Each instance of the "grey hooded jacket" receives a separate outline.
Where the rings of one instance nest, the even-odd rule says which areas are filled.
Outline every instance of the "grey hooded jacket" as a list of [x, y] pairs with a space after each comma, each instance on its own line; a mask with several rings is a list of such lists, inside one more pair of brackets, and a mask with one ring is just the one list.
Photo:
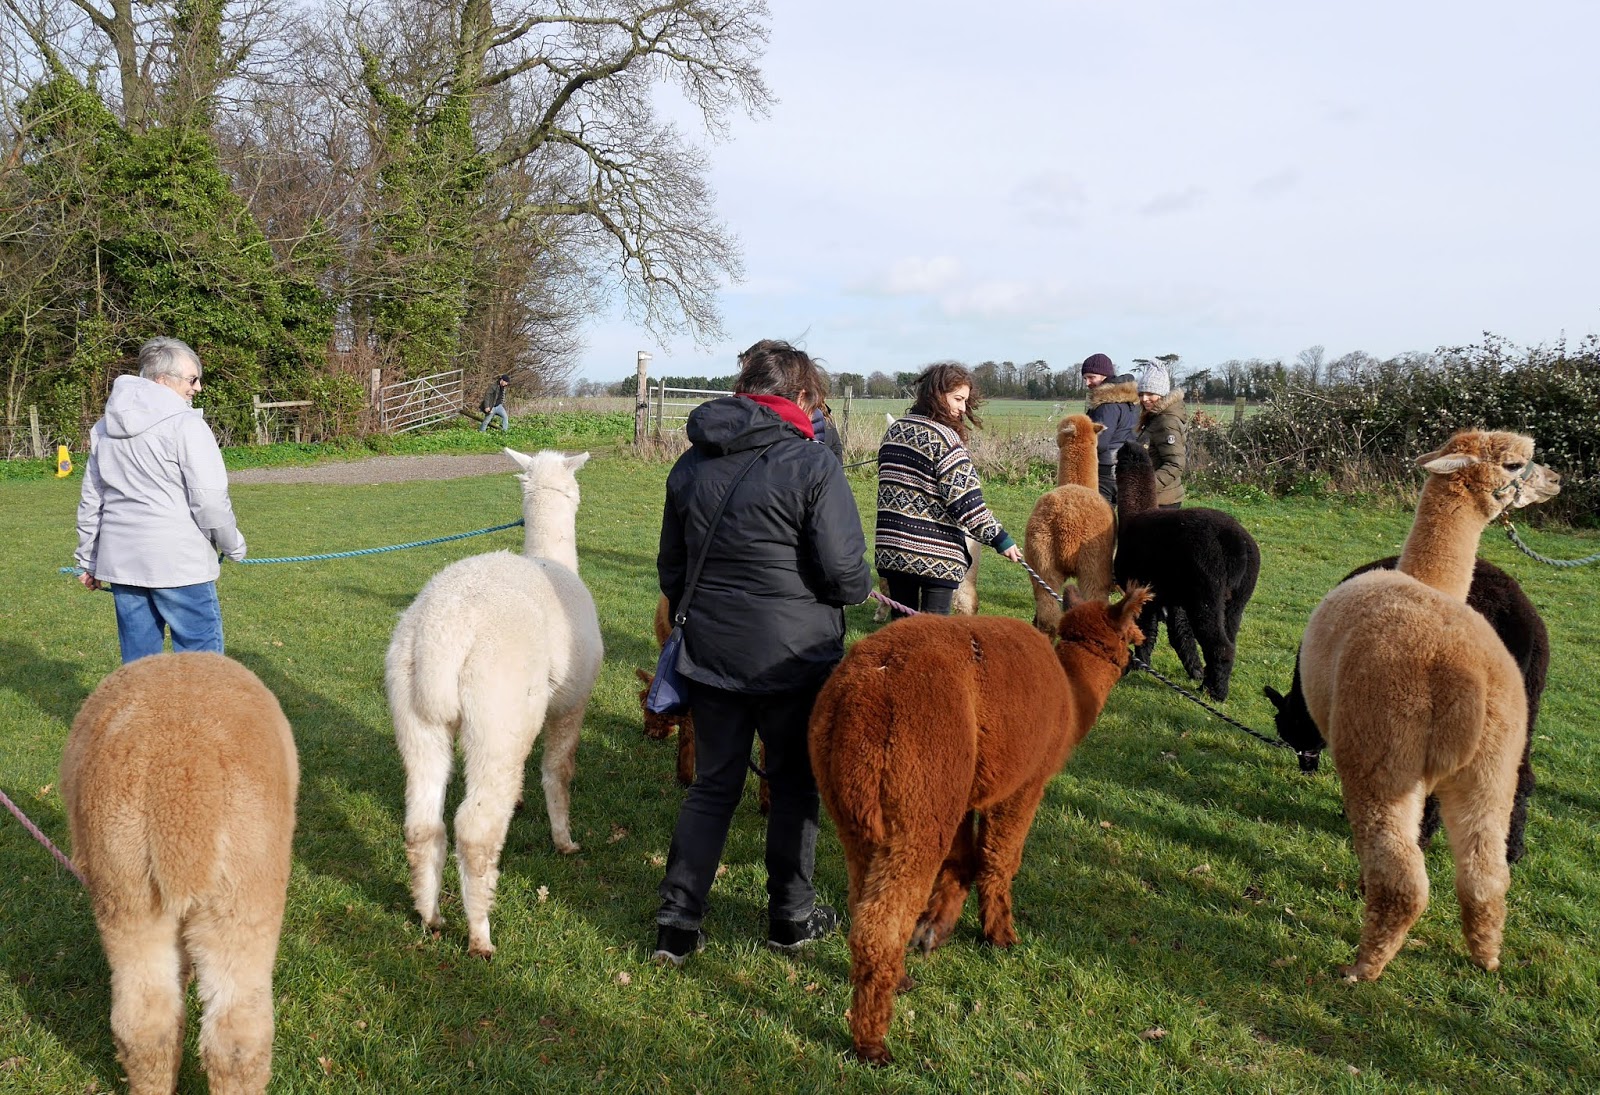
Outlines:
[[202, 413], [169, 388], [135, 375], [116, 378], [103, 418], [94, 425], [77, 518], [78, 544], [74, 561], [100, 581], [152, 588], [170, 588], [216, 580], [219, 572], [218, 552], [238, 561], [246, 556], [246, 541], [237, 528], [228, 493], [226, 473], [219, 449]]

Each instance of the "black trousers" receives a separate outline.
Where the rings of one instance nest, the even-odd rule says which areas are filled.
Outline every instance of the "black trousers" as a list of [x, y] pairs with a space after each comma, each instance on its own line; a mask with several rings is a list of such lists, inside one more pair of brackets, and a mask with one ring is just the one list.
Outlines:
[[[882, 574], [888, 586], [888, 595], [890, 599], [922, 613], [951, 615], [954, 589], [948, 586], [928, 584], [926, 580], [908, 573], [887, 571]], [[903, 618], [906, 614], [891, 609], [891, 618]]]
[[816, 897], [813, 879], [820, 799], [809, 758], [807, 730], [810, 713], [822, 681], [811, 687], [786, 693], [751, 695], [694, 684], [690, 697], [696, 737], [696, 776], [679, 809], [664, 878], [659, 887], [658, 924], [683, 929], [698, 929], [706, 913], [708, 896], [745, 783], [755, 735], [766, 744], [766, 767], [771, 793], [771, 810], [767, 820], [766, 857], [769, 920], [804, 920], [812, 913]]
[[1099, 464], [1098, 469], [1098, 491], [1105, 500], [1114, 506], [1117, 500], [1117, 489], [1115, 477], [1115, 464]]

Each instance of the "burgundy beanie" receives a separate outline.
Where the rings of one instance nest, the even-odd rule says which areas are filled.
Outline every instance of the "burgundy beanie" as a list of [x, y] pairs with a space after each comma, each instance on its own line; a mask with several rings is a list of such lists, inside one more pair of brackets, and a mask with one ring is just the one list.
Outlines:
[[1105, 353], [1094, 353], [1083, 361], [1081, 368], [1082, 375], [1098, 374], [1109, 379], [1115, 375], [1115, 368], [1110, 358]]

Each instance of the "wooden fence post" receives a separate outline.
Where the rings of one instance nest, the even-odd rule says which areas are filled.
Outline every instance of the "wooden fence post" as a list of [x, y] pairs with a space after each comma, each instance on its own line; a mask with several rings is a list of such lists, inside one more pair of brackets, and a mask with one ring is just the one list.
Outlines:
[[638, 351], [636, 358], [636, 394], [634, 414], [634, 443], [636, 447], [642, 444], [645, 438], [648, 418], [647, 375], [647, 367], [652, 355], [646, 351]]
[[262, 405], [258, 394], [252, 394], [253, 419], [255, 429], [256, 443], [260, 445], [268, 444], [262, 416]]
[[840, 426], [841, 434], [841, 439], [844, 443], [848, 443], [850, 435], [849, 429], [852, 410], [853, 392], [853, 386], [848, 384], [844, 387], [844, 396], [842, 412], [842, 421]]
[[1236, 397], [1234, 406], [1233, 423], [1236, 425], [1244, 420], [1246, 401], [1243, 396]]
[[29, 404], [29, 417], [31, 433], [31, 438], [34, 457], [38, 459], [43, 459], [45, 455], [37, 408], [35, 404]]

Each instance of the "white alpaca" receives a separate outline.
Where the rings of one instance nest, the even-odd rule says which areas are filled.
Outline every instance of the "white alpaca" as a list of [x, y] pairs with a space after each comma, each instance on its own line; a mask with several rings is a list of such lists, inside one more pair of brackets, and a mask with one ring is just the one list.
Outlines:
[[462, 559], [436, 574], [400, 619], [385, 659], [387, 694], [407, 777], [405, 837], [416, 909], [429, 929], [440, 928], [439, 897], [446, 847], [443, 810], [452, 761], [452, 739], [459, 735], [465, 770], [465, 793], [455, 819], [456, 848], [472, 955], [493, 955], [488, 918], [498, 878], [498, 863], [513, 811], [522, 794], [525, 764], [535, 738], [544, 730], [542, 781], [554, 845], [563, 853], [577, 852], [569, 827], [569, 789], [583, 714], [602, 661], [603, 648], [593, 599], [576, 572], [575, 519], [580, 497], [574, 474], [589, 458], [546, 451], [531, 456], [504, 449], [521, 467], [525, 540], [523, 555], [502, 551]]

